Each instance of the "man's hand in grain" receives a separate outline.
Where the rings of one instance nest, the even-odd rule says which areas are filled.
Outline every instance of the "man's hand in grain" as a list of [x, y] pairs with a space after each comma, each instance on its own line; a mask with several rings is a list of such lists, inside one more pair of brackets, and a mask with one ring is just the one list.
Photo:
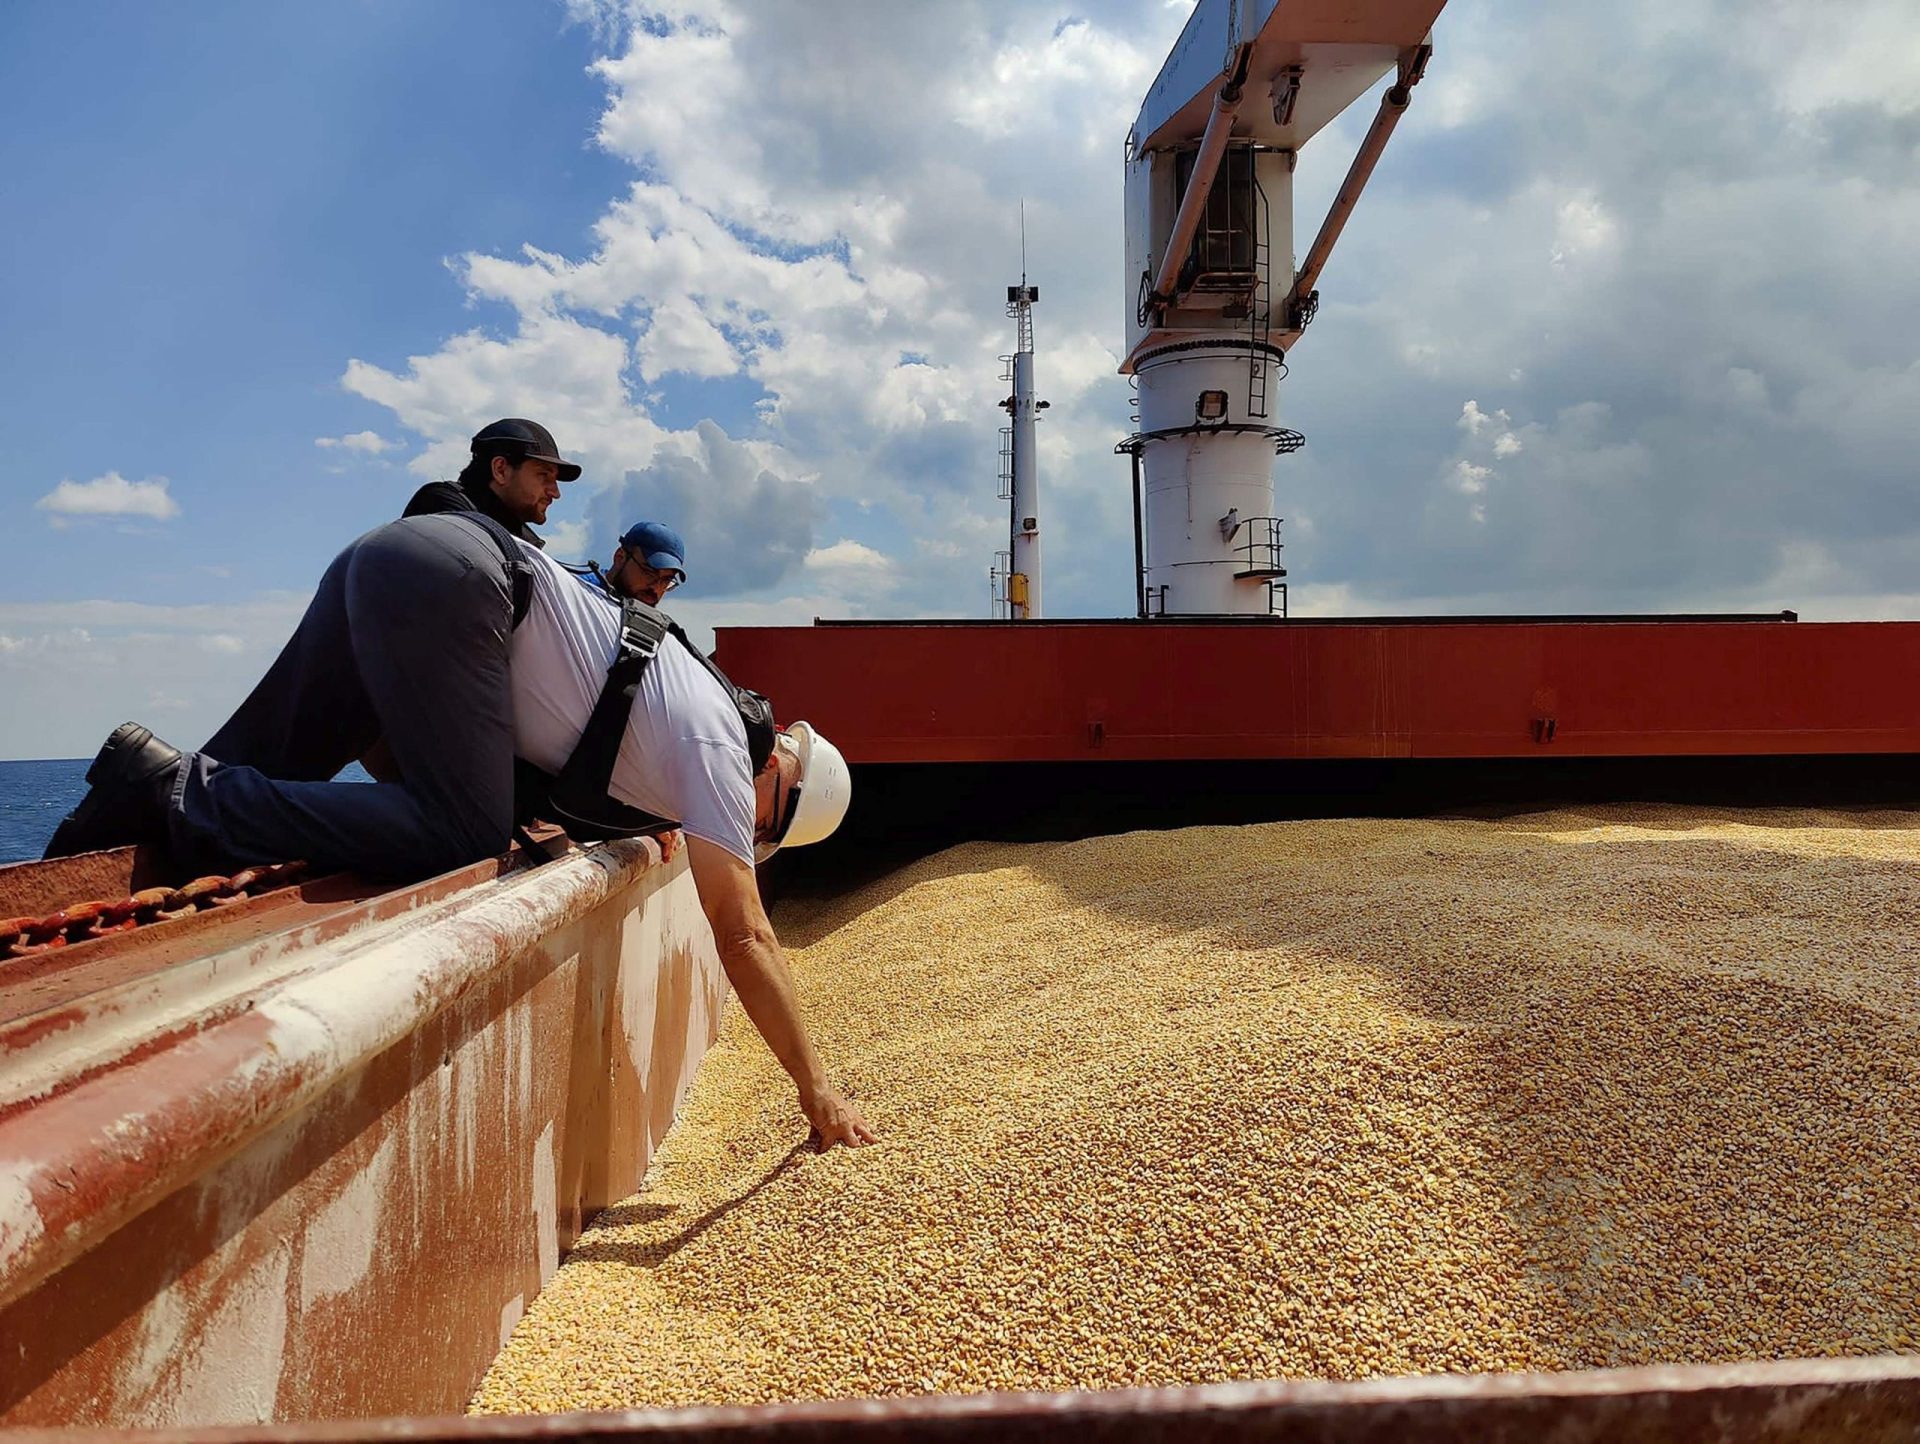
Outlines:
[[817, 1148], [823, 1152], [838, 1142], [851, 1147], [860, 1147], [877, 1142], [877, 1137], [852, 1101], [838, 1090], [828, 1086], [809, 1097], [803, 1095], [802, 1106], [818, 1140]]

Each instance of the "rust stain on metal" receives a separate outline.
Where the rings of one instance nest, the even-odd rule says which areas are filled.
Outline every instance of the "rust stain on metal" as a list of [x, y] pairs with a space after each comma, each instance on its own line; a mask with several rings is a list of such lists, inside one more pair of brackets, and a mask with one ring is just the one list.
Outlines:
[[0, 915], [39, 915], [55, 910], [67, 899], [130, 892], [158, 880], [136, 876], [143, 870], [152, 871], [152, 858], [140, 858], [131, 847], [52, 860], [0, 866]]
[[203, 908], [234, 906], [252, 895], [266, 894], [291, 885], [307, 872], [307, 864], [298, 861], [246, 869], [231, 876], [203, 876], [177, 888], [151, 887], [124, 897], [79, 901], [39, 917], [25, 916], [0, 920], [0, 969], [9, 958], [23, 958], [49, 950], [101, 938], [146, 924], [170, 921], [191, 915]]
[[[207, 908], [166, 924], [89, 942], [84, 946], [35, 960], [0, 965], [0, 1049], [19, 1046], [15, 1020], [36, 1018], [50, 1022], [58, 1009], [80, 1000], [98, 999], [114, 990], [257, 939], [276, 938], [266, 949], [285, 951], [287, 938], [300, 947], [312, 947], [404, 915], [497, 878], [526, 863], [518, 850], [409, 888], [391, 890], [349, 874], [331, 874], [246, 899], [222, 910]], [[27, 869], [58, 868], [58, 863], [22, 864]]]
[[[178, 1425], [456, 1410], [500, 1345], [501, 1319], [530, 1297], [594, 1212], [632, 1190], [717, 1026], [725, 985], [683, 862], [664, 868], [654, 845], [627, 842], [530, 872], [436, 880], [189, 967], [127, 981], [116, 991], [68, 1005], [84, 1036], [115, 1025], [136, 1030], [92, 1060], [70, 1056], [71, 1040], [0, 1023], [0, 1050], [52, 1060], [62, 1074], [0, 1122], [0, 1421], [19, 1424]], [[625, 1024], [641, 997], [652, 1003], [645, 1051]]]
[[946, 1444], [1217, 1444], [1452, 1444], [1532, 1444], [1548, 1437], [1562, 1444], [1664, 1444], [1678, 1440], [1711, 1444], [1881, 1444], [1912, 1440], [1920, 1426], [1920, 1360], [1902, 1357], [1624, 1370], [1558, 1375], [1441, 1376], [1342, 1383], [1282, 1381], [1088, 1393], [944, 1396], [744, 1408], [601, 1412], [554, 1416], [402, 1418], [195, 1431], [62, 1433], [64, 1444], [143, 1440], [150, 1444], [377, 1444], [382, 1441], [448, 1444], [566, 1439], [582, 1444], [886, 1444], [886, 1440]]

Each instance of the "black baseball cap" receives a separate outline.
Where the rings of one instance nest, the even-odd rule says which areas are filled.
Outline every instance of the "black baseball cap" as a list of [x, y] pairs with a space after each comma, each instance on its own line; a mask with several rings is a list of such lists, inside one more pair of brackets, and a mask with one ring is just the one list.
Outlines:
[[471, 442], [471, 449], [476, 454], [487, 451], [505, 455], [515, 455], [522, 460], [539, 460], [554, 464], [558, 470], [558, 479], [563, 482], [573, 481], [581, 475], [581, 467], [562, 458], [551, 433], [538, 423], [522, 418], [503, 418], [489, 424], [474, 435]]

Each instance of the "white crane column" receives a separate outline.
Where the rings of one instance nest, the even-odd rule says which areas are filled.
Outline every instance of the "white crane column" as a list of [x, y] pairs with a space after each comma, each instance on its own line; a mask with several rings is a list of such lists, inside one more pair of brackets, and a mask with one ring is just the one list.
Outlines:
[[[1276, 454], [1299, 445], [1299, 435], [1275, 424], [1284, 359], [1274, 314], [1292, 281], [1292, 157], [1241, 142], [1220, 152], [1220, 175], [1202, 173], [1209, 156], [1203, 146], [1187, 178], [1169, 156], [1141, 157], [1129, 168], [1133, 253], [1171, 279], [1166, 297], [1144, 282], [1129, 369], [1138, 381], [1138, 431], [1130, 444], [1139, 458], [1144, 547], [1140, 602], [1147, 615], [1268, 615], [1283, 609], [1280, 521], [1275, 514], [1273, 473]], [[1179, 226], [1185, 194], [1205, 184], [1209, 198], [1197, 229]], [[1159, 252], [1178, 243], [1184, 232], [1188, 243], [1169, 258]]]
[[[1183, 31], [1146, 93], [1126, 146], [1127, 352], [1120, 369], [1137, 385], [1136, 431], [1117, 448], [1133, 457], [1137, 609], [1142, 616], [1287, 615], [1290, 587], [1273, 478], [1275, 458], [1298, 448], [1305, 438], [1279, 423], [1278, 389], [1290, 354], [1317, 313], [1321, 272], [1428, 63], [1431, 28], [1446, 0], [1340, 0], [1339, 4], [1294, 3], [1290, 0], [1195, 0]], [[1294, 173], [1302, 147], [1385, 77], [1379, 110], [1301, 267], [1295, 268], [1293, 245]]]

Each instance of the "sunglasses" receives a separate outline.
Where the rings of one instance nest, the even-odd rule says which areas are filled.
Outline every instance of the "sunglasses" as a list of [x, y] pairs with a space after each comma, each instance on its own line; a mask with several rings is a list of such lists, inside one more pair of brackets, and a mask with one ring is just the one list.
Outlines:
[[803, 784], [797, 781], [787, 789], [784, 817], [777, 819], [771, 841], [777, 846], [783, 842], [793, 823], [803, 791]]
[[663, 593], [672, 590], [681, 585], [684, 579], [677, 571], [670, 569], [658, 569], [626, 556], [624, 565], [636, 571], [648, 582], [658, 586]]
[[[785, 790], [784, 797], [776, 797], [774, 822], [764, 846], [771, 852], [782, 844], [793, 823], [803, 791], [803, 781], [797, 780]], [[778, 735], [781, 742], [787, 739], [784, 732]], [[789, 754], [794, 756], [797, 764], [798, 754]]]

